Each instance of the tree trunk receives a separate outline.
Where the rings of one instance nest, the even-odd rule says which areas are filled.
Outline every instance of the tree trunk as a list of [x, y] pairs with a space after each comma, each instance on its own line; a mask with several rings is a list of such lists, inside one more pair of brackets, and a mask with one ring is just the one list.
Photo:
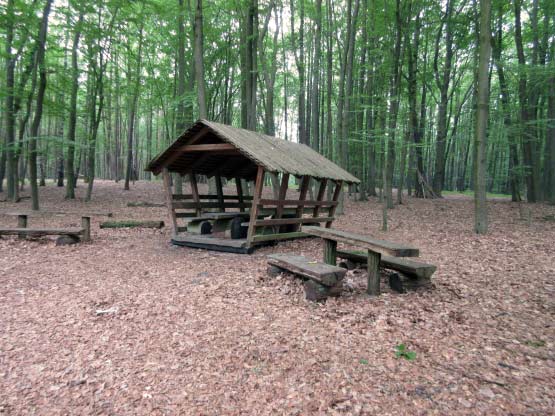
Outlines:
[[488, 220], [486, 194], [487, 142], [487, 127], [489, 108], [489, 66], [491, 54], [491, 30], [490, 26], [491, 4], [491, 0], [480, 0], [480, 35], [478, 76], [477, 93], [477, 104], [475, 146], [475, 156], [474, 164], [475, 174], [475, 232], [479, 234], [486, 234], [488, 229]]

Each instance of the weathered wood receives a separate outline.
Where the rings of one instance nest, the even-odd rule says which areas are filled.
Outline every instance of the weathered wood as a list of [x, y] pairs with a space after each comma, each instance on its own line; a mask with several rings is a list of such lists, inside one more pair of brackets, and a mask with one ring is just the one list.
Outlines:
[[339, 297], [342, 291], [342, 282], [338, 282], [338, 284], [334, 286], [330, 287], [320, 284], [312, 280], [308, 280], [303, 283], [305, 293], [305, 297], [307, 300], [319, 302], [320, 301], [325, 301], [329, 297]]
[[[304, 205], [301, 204], [306, 200], [306, 197], [311, 178], [312, 177], [306, 175], [302, 177], [300, 186], [299, 191], [299, 203], [296, 210], [295, 217], [300, 219], [303, 215], [304, 209]], [[295, 227], [294, 231], [299, 231], [300, 226], [301, 222], [299, 226]]]
[[413, 247], [387, 241], [374, 239], [368, 237], [333, 229], [319, 227], [303, 226], [303, 232], [320, 237], [325, 238], [332, 239], [336, 241], [361, 247], [368, 250], [372, 250], [379, 253], [396, 257], [417, 257], [419, 254], [419, 250]]
[[[283, 214], [283, 210], [284, 206], [281, 202], [285, 202], [286, 193], [287, 193], [289, 179], [290, 175], [287, 173], [283, 173], [280, 188], [278, 194], [278, 200], [274, 202], [276, 202], [276, 208], [277, 206], [275, 217], [277, 219], [281, 218]], [[273, 201], [271, 200], [266, 200], [260, 199], [260, 205], [264, 205], [264, 201]]]
[[145, 201], [138, 201], [134, 202], [129, 202], [127, 203], [127, 207], [163, 207], [167, 205], [162, 203], [157, 203]]
[[18, 235], [23, 234], [27, 236], [38, 237], [48, 235], [82, 235], [84, 231], [82, 228], [64, 228], [66, 229], [58, 228], [8, 228], [0, 227], [0, 235]]
[[[235, 177], [235, 181], [237, 194], [237, 198], [240, 204], [243, 204], [245, 200], [245, 195], [244, 197], [243, 192], [241, 180], [239, 177]], [[241, 206], [243, 207], [240, 207], [240, 211], [243, 212], [245, 211], [245, 207]]]
[[290, 232], [288, 233], [281, 233], [261, 235], [255, 235], [252, 239], [252, 243], [260, 243], [272, 241], [278, 241], [294, 239], [299, 238], [306, 238], [311, 237], [310, 235], [302, 232]]
[[[197, 209], [197, 216], [202, 216], [202, 209], [211, 208], [221, 208], [221, 204], [218, 202], [190, 202], [174, 201], [171, 206], [175, 209]], [[234, 202], [224, 202], [223, 207], [226, 208], [246, 208], [251, 207], [251, 204], [246, 203]]]
[[337, 250], [337, 242], [333, 240], [328, 239], [324, 239], [324, 262], [331, 265], [336, 266]]
[[81, 224], [84, 231], [81, 240], [84, 242], [89, 242], [91, 239], [91, 218], [87, 216], [82, 216], [81, 219]]
[[255, 222], [255, 226], [272, 226], [277, 225], [298, 224], [312, 224], [322, 222], [326, 222], [330, 220], [330, 217], [325, 217], [315, 218], [311, 217], [309, 218], [290, 218], [272, 219], [268, 219], [258, 220]]
[[279, 267], [271, 265], [268, 265], [267, 270], [267, 274], [271, 276], [272, 277], [276, 277], [281, 274], [285, 272], [285, 270]]
[[253, 194], [253, 198], [247, 239], [248, 245], [252, 242], [255, 235], [255, 223], [257, 219], [258, 207], [262, 192], [264, 183], [264, 176], [265, 172], [263, 166], [258, 166], [254, 192]]
[[163, 221], [143, 220], [122, 220], [120, 221], [108, 221], [100, 223], [100, 228], [104, 229], [105, 228], [155, 228], [159, 229], [165, 226]]
[[[325, 178], [320, 180], [320, 184], [317, 196], [317, 198], [316, 202], [318, 203], [315, 207], [313, 213], [313, 217], [318, 217], [320, 211], [320, 207], [328, 206], [326, 205], [329, 204], [337, 204], [337, 201], [323, 201], [328, 180], [328, 179]], [[329, 205], [332, 206], [334, 205]]]
[[[192, 206], [183, 206], [180, 208], [192, 208], [196, 210], [197, 217], [198, 215], [199, 217], [202, 213], [202, 209], [200, 205], [200, 200], [196, 176], [193, 172], [189, 176], [190, 186], [191, 184], [192, 195], [194, 202]], [[173, 202], [175, 208], [179, 208], [180, 207], [175, 205], [180, 203]]]
[[260, 206], [281, 207], [287, 206], [296, 207], [300, 206], [307, 207], [326, 207], [330, 206], [337, 205], [337, 202], [329, 201], [305, 200], [301, 201], [297, 200], [285, 200], [265, 199], [261, 199], [259, 204]]
[[249, 254], [252, 252], [252, 248], [247, 246], [247, 240], [238, 240], [224, 239], [204, 236], [196, 235], [181, 235], [179, 236], [174, 236], [171, 240], [173, 244], [177, 245], [210, 250], [243, 254]]
[[379, 267], [381, 255], [380, 253], [377, 253], [371, 250], [368, 250], [367, 263], [367, 270], [368, 274], [367, 283], [367, 292], [369, 295], [380, 296], [380, 272]]
[[164, 187], [164, 191], [166, 199], [166, 203], [168, 211], [168, 216], [170, 220], [171, 226], [172, 235], [177, 235], [179, 231], [178, 230], [177, 221], [174, 208], [172, 204], [172, 196], [171, 181], [170, 174], [167, 168], [162, 168], [162, 174]]
[[[192, 194], [173, 194], [172, 197], [174, 201], [188, 200], [192, 200], [194, 199]], [[217, 194], [199, 194], [199, 199], [201, 200], [205, 199], [206, 200], [211, 200], [219, 198]], [[221, 196], [225, 200], [239, 200], [239, 195], [229, 195], [225, 194]], [[243, 196], [243, 200], [252, 200], [252, 196]]]
[[218, 143], [216, 144], [206, 144], [190, 145], [186, 145], [182, 146], [179, 150], [183, 153], [197, 152], [201, 152], [212, 151], [210, 152], [219, 151], [230, 151], [237, 150], [235, 146], [231, 144], [225, 143]]
[[[410, 276], [412, 276], [423, 279], [430, 279], [433, 274], [437, 269], [434, 265], [410, 259], [404, 258], [386, 256], [382, 256], [380, 262], [380, 266], [384, 268], [399, 271]], [[364, 252], [354, 251], [338, 250], [337, 255], [340, 258], [351, 260], [362, 265], [366, 265], [367, 257]]]
[[223, 190], [223, 186], [221, 177], [218, 173], [215, 177], [217, 196], [218, 202], [220, 206], [220, 210], [223, 212], [225, 211], [224, 200]]
[[[18, 217], [18, 228], [27, 228], [28, 220], [28, 215], [26, 214], [19, 214]], [[19, 238], [23, 239], [25, 238], [25, 234], [21, 234], [20, 233]]]
[[283, 254], [274, 254], [268, 256], [268, 264], [287, 270], [293, 273], [315, 281], [326, 286], [333, 286], [343, 279], [346, 273], [346, 270], [336, 266], [310, 260], [303, 256], [299, 256]]
[[[169, 166], [183, 154], [179, 151], [177, 151], [172, 154], [165, 160], [161, 166], [153, 170], [153, 173], [157, 175], [161, 171]], [[188, 140], [188, 144], [186, 145], [191, 145], [202, 138], [202, 137], [208, 133], [208, 129], [204, 129], [195, 134], [195, 136]]]
[[189, 221], [200, 221], [209, 219], [209, 220], [232, 219], [236, 217], [247, 218], [251, 215], [247, 213], [233, 212], [227, 212], [223, 213], [215, 212], [213, 213], [204, 213], [202, 216], [190, 218]]
[[196, 212], [175, 212], [176, 219], [177, 218], [189, 218], [196, 217]]
[[[336, 203], [329, 208], [329, 212], [328, 215], [329, 217], [334, 218], [336, 210], [338, 203], [338, 199], [341, 193], [341, 190], [343, 185], [343, 181], [334, 181], [335, 185], [335, 187], [334, 192], [332, 197], [332, 201]], [[332, 226], [333, 220], [333, 218], [332, 220], [326, 223], [324, 227], [329, 228]]]

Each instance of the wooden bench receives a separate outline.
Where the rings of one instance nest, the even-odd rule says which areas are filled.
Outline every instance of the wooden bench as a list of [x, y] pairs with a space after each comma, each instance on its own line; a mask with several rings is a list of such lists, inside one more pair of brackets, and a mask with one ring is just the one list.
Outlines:
[[213, 232], [220, 232], [228, 230], [234, 218], [240, 217], [241, 218], [249, 218], [249, 213], [233, 212], [223, 212], [221, 213], [206, 213], [201, 216], [189, 218], [187, 224], [187, 231], [196, 234], [209, 234]]
[[[380, 267], [401, 272], [402, 274], [390, 278], [390, 286], [395, 290], [399, 292], [404, 292], [408, 289], [413, 289], [423, 287], [429, 287], [431, 284], [431, 277], [437, 268], [434, 265], [406, 258], [393, 257], [387, 256], [381, 256], [380, 263]], [[367, 255], [361, 251], [337, 250], [337, 257], [354, 263], [358, 265], [366, 267], [367, 263]], [[350, 268], [348, 262], [345, 267]]]
[[315, 301], [324, 300], [330, 296], [340, 296], [342, 289], [342, 285], [346, 270], [343, 268], [319, 262], [313, 261], [303, 256], [283, 254], [273, 254], [268, 256], [268, 274], [275, 275], [287, 271], [306, 279], [304, 286], [307, 299]]
[[393, 257], [417, 257], [420, 251], [416, 248], [392, 242], [374, 239], [368, 237], [329, 228], [315, 227], [310, 226], [308, 227], [303, 227], [302, 231], [308, 234], [320, 237], [324, 239], [324, 262], [332, 265], [336, 265], [337, 253], [337, 243], [339, 242], [363, 248], [367, 251], [367, 260], [366, 260], [368, 272], [367, 293], [376, 296], [380, 294], [380, 282], [379, 267], [382, 255]]
[[28, 214], [18, 214], [18, 224], [17, 228], [12, 228], [0, 227], [0, 235], [16, 235], [20, 238], [24, 238], [28, 236], [33, 237], [39, 237], [49, 235], [70, 236], [84, 242], [86, 241], [90, 241], [90, 216], [85, 216], [81, 217], [82, 228], [27, 228], [28, 222]]

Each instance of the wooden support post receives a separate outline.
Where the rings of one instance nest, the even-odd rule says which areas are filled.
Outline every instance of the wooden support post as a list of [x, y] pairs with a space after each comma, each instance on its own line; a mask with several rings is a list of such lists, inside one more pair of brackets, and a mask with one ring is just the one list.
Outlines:
[[91, 222], [91, 217], [87, 216], [82, 216], [81, 219], [81, 223], [82, 227], [84, 230], [81, 241], [84, 242], [89, 242], [91, 239], [91, 234], [90, 230]]
[[[239, 177], [236, 177], [235, 179], [237, 194], [238, 198], [238, 202], [241, 204], [245, 203], [244, 202], [243, 192], [241, 180]], [[240, 212], [244, 212], [246, 210], [245, 209], [242, 205], [240, 208]]]
[[[299, 190], [299, 201], [304, 201], [306, 198], [306, 196], [308, 189], [311, 177], [306, 175], [302, 177], [302, 178]], [[302, 218], [304, 210], [304, 206], [305, 205], [301, 204], [297, 206], [295, 217], [298, 218]], [[295, 229], [296, 232], [300, 229], [301, 225], [299, 224]]]
[[263, 166], [258, 166], [257, 174], [256, 179], [253, 196], [252, 206], [250, 212], [250, 218], [248, 231], [247, 238], [247, 246], [250, 246], [253, 240], [255, 233], [255, 224], [257, 219], [258, 211], [258, 205], [261, 198], [264, 182], [264, 174], [265, 172]]
[[[281, 201], [285, 200], [288, 187], [289, 177], [290, 177], [289, 173], [283, 173], [281, 182], [278, 196], [278, 200]], [[284, 207], [283, 205], [279, 205], [276, 209], [276, 219], [278, 219], [282, 217]]]
[[[322, 201], [324, 197], [328, 179], [326, 178], [320, 180], [320, 185], [317, 196], [317, 201]], [[314, 218], [318, 217], [320, 209], [320, 205], [316, 205], [313, 212], [313, 216]]]
[[[335, 181], [335, 187], [332, 199], [333, 202], [337, 202], [339, 198], [341, 192], [342, 184], [343, 186], [343, 181]], [[332, 219], [335, 215], [337, 204], [330, 206], [328, 217], [332, 217]], [[325, 227], [327, 228], [331, 228], [333, 221], [327, 221]]]
[[334, 265], [335, 266], [336, 265], [337, 251], [337, 244], [336, 240], [324, 239], [324, 259], [323, 259], [326, 264]]
[[171, 179], [170, 174], [167, 168], [164, 168], [162, 171], [163, 181], [166, 198], [166, 202], [168, 210], [168, 214], [170, 219], [170, 223], [172, 227], [172, 235], [178, 235], [178, 230], [177, 223], [175, 211], [173, 207], [173, 199], [172, 194]]
[[218, 200], [218, 202], [220, 206], [220, 210], [221, 212], [225, 212], [224, 200], [223, 191], [223, 187], [222, 180], [220, 174], [216, 174], [215, 176], [216, 188]]
[[367, 286], [367, 292], [369, 295], [380, 296], [380, 280], [379, 267], [381, 259], [381, 254], [370, 250], [368, 250], [368, 256], [367, 269], [368, 273]]
[[[24, 214], [19, 214], [17, 218], [18, 218], [18, 228], [27, 228], [28, 220], [28, 215]], [[18, 234], [18, 238], [23, 239], [27, 238], [25, 237], [27, 236], [23, 233]]]
[[197, 217], [202, 215], [202, 210], [200, 204], [200, 200], [196, 176], [193, 172], [189, 174], [189, 179], [190, 181], [193, 200], [195, 202], [196, 206], [196, 213]]

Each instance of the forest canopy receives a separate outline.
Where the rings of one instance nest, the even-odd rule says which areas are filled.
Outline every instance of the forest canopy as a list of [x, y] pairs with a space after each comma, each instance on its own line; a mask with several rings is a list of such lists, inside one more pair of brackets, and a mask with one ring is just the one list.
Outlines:
[[[66, 198], [75, 198], [75, 182], [82, 176], [88, 184], [87, 200], [92, 197], [94, 178], [124, 179], [127, 190], [131, 180], [152, 178], [143, 168], [198, 117], [229, 124], [307, 144], [361, 179], [360, 199], [382, 188], [389, 205], [393, 205], [393, 188], [421, 197], [441, 196], [442, 192], [472, 189], [476, 180], [476, 115], [480, 105], [488, 106], [483, 181], [488, 192], [510, 194], [514, 201], [555, 201], [555, 3], [550, 0], [447, 0], [440, 2], [428, 0], [195, 0], [102, 0], [94, 2], [69, 0], [3, 0], [0, 5], [1, 133], [0, 188], [16, 201], [21, 187], [29, 182], [34, 209], [39, 207], [37, 188], [51, 178], [66, 189]], [[492, 47], [486, 63], [488, 96], [485, 103], [478, 105], [480, 26], [485, 6], [490, 32], [483, 47]], [[404, 193], [397, 192], [398, 203]]]

